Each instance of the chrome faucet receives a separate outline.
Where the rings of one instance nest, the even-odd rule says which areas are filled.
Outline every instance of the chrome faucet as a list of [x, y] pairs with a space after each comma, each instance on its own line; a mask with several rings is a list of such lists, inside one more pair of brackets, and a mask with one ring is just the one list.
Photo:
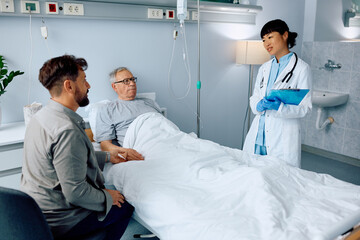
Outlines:
[[334, 69], [339, 69], [341, 68], [341, 64], [335, 64], [335, 62], [331, 60], [327, 60], [329, 61], [324, 65], [324, 67], [319, 68], [321, 69], [325, 69], [325, 70], [333, 72]]

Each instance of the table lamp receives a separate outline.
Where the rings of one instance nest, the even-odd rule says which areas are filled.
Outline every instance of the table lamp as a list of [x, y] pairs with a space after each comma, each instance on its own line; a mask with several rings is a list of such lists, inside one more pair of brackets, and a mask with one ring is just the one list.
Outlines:
[[[237, 42], [236, 49], [236, 64], [246, 64], [250, 65], [249, 78], [248, 101], [247, 109], [246, 114], [244, 121], [244, 126], [245, 124], [246, 116], [247, 118], [248, 125], [246, 133], [249, 131], [250, 125], [250, 113], [249, 98], [252, 92], [253, 75], [253, 71], [254, 65], [260, 65], [264, 63], [270, 59], [270, 55], [265, 49], [261, 40], [242, 40]], [[244, 142], [244, 133], [245, 125], [243, 128], [243, 131], [242, 146]]]

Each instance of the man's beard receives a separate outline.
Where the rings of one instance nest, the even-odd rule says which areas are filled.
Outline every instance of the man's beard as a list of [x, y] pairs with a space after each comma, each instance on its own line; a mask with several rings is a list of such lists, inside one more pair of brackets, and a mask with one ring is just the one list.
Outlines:
[[77, 102], [80, 107], [84, 107], [88, 105], [89, 104], [89, 100], [87, 94], [89, 91], [88, 89], [87, 92], [83, 97], [80, 98], [79, 96], [80, 94], [77, 90], [76, 97], [77, 95], [76, 100]]

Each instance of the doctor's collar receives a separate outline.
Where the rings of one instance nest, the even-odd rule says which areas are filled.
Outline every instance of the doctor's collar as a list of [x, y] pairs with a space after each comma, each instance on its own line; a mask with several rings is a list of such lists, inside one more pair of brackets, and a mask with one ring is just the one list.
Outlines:
[[292, 57], [294, 53], [292, 52], [289, 53], [283, 56], [279, 59], [279, 62], [277, 62], [277, 60], [275, 56], [273, 57], [273, 61], [274, 61], [278, 64], [280, 64], [284, 62], [288, 62], [291, 57]]

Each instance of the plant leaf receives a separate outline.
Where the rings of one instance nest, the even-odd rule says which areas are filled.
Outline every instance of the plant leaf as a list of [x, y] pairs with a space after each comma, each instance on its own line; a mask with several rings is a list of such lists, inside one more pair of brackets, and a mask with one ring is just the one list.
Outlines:
[[24, 74], [24, 72], [22, 72], [18, 70], [19, 71], [15, 71], [14, 73], [14, 77], [20, 75]]
[[1, 95], [5, 93], [5, 89], [8, 85], [13, 79], [15, 77], [23, 74], [25, 73], [18, 70], [19, 71], [11, 71], [7, 76], [8, 71], [4, 57], [0, 55], [0, 95]]
[[5, 89], [9, 83], [13, 80], [14, 76], [14, 74], [15, 73], [11, 72], [8, 77], [3, 80], [3, 84], [4, 88]]
[[0, 72], [1, 77], [2, 76], [7, 74], [8, 70], [6, 69], [1, 69]]

